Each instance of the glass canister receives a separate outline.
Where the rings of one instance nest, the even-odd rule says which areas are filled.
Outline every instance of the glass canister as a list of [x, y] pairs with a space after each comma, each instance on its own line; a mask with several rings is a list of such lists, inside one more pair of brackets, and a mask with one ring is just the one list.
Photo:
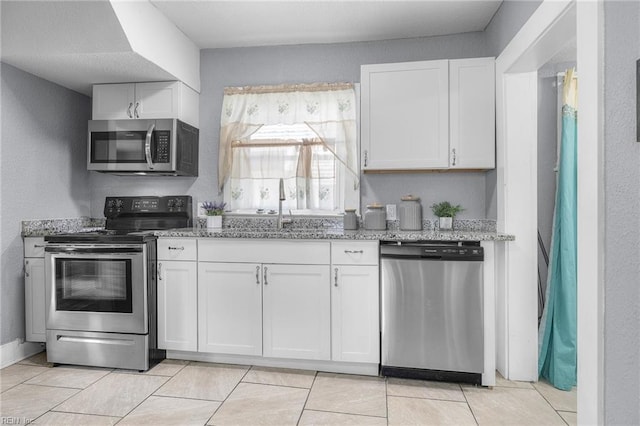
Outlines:
[[358, 219], [356, 213], [355, 214], [356, 209], [345, 209], [345, 212], [343, 220], [343, 224], [344, 230], [357, 230], [358, 228]]
[[401, 197], [401, 202], [399, 208], [399, 224], [400, 230], [422, 230], [422, 208], [420, 202], [420, 198], [412, 195], [406, 195]]
[[385, 206], [380, 204], [370, 204], [372, 205], [367, 205], [367, 209], [364, 216], [364, 226], [366, 230], [386, 230], [386, 213]]

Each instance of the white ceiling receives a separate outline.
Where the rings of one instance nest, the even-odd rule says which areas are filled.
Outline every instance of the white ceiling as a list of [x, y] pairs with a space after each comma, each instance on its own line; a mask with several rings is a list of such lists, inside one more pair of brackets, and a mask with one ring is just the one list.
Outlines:
[[222, 48], [289, 44], [332, 43], [381, 40], [442, 35], [484, 30], [502, 2], [491, 0], [401, 1], [397, 0], [375, 1], [312, 1], [308, 0], [294, 1], [234, 1], [150, 0], [160, 11], [201, 48]]
[[[353, 42], [432, 36], [484, 30], [502, 2], [491, 0], [404, 1], [394, 0], [323, 1], [301, 0], [278, 1], [272, 0], [253, 1], [237, 0], [149, 0], [152, 4], [200, 48], [219, 48], [292, 44]], [[138, 81], [158, 81], [172, 79], [172, 74], [133, 51], [109, 0], [79, 1], [14, 1], [0, 0], [1, 14], [1, 61], [89, 96], [94, 83]]]

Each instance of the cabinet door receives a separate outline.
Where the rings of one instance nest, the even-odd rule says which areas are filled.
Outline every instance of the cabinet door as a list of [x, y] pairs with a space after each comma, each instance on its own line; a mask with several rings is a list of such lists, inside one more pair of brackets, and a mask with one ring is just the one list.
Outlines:
[[331, 291], [332, 361], [379, 363], [380, 346], [379, 337], [379, 275], [377, 266], [348, 266], [342, 265], [333, 267], [333, 273]]
[[125, 84], [101, 84], [93, 86], [92, 108], [93, 112], [92, 118], [95, 120], [101, 120], [126, 119], [133, 118], [133, 114], [135, 101], [135, 86], [132, 82]]
[[45, 342], [46, 338], [46, 308], [45, 291], [44, 258], [27, 258], [25, 261], [25, 323], [26, 331], [25, 340], [32, 342]]
[[176, 82], [152, 82], [150, 83], [136, 83], [135, 88], [135, 95], [136, 99], [134, 107], [134, 112], [135, 118], [146, 119], [164, 119], [168, 118], [179, 117], [180, 99], [180, 83]]
[[473, 58], [473, 59], [450, 60], [450, 168], [473, 169], [490, 169], [495, 167], [495, 58]]
[[162, 349], [192, 351], [197, 351], [197, 263], [181, 261], [159, 261], [158, 266], [158, 279], [157, 283], [158, 289], [157, 301], [158, 307], [158, 347]]
[[199, 336], [198, 351], [205, 352], [246, 355], [262, 355], [262, 270], [260, 264], [226, 263], [199, 262], [198, 294], [198, 312]]
[[448, 147], [449, 128], [448, 79], [448, 60], [387, 64], [363, 65], [361, 69], [361, 100], [362, 116], [361, 121], [362, 155], [361, 163], [365, 170], [400, 170], [446, 168], [449, 164]]
[[269, 357], [326, 360], [330, 360], [330, 298], [329, 265], [298, 265], [264, 264], [263, 269], [263, 303], [264, 311], [263, 322], [264, 356]]

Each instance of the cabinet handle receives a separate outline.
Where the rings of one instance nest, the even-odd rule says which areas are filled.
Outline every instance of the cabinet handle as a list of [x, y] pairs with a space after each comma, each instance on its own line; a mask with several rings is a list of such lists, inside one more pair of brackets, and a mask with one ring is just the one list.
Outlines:
[[133, 116], [131, 110], [131, 109], [133, 105], [133, 103], [129, 103], [128, 109], [127, 110], [127, 114], [129, 118], [133, 118]]
[[135, 118], [139, 118], [138, 109], [138, 108], [140, 104], [141, 103], [137, 102], [136, 103], [134, 110], [134, 114]]
[[267, 285], [268, 285], [267, 275], [268, 269], [265, 265], [263, 273], [263, 279], [265, 287]]
[[345, 250], [343, 251], [347, 254], [362, 254], [365, 252], [362, 250]]
[[260, 266], [256, 266], [256, 284], [260, 284], [259, 277]]
[[44, 245], [36, 244], [35, 243], [33, 247], [36, 248], [42, 248], [46, 246]]
[[185, 249], [184, 246], [180, 247], [173, 247], [169, 246], [168, 249], [171, 250], [179, 250], [183, 251]]
[[452, 161], [452, 165], [455, 166], [456, 164], [456, 150], [454, 147], [452, 150], [452, 154], [453, 158]]
[[162, 265], [163, 264], [159, 263], [158, 264], [157, 274], [158, 280], [162, 280], [162, 276], [161, 271]]
[[337, 287], [338, 287], [338, 268], [335, 268], [334, 271], [334, 286]]
[[29, 271], [27, 267], [29, 263], [29, 262], [27, 259], [25, 262], [24, 272], [25, 270], [25, 276], [28, 277], [30, 276]]
[[367, 167], [368, 163], [368, 150], [365, 150], [364, 153], [364, 167]]

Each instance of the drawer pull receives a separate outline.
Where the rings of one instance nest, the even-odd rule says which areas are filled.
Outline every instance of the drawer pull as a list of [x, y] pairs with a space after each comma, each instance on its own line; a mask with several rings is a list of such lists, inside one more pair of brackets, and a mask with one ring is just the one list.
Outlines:
[[183, 251], [185, 249], [184, 246], [180, 247], [173, 247], [169, 246], [168, 249], [171, 250], [179, 250]]
[[338, 268], [335, 268], [334, 271], [334, 286], [337, 287], [338, 287]]
[[43, 248], [46, 246], [44, 245], [38, 244], [34, 244], [33, 247], [36, 248]]
[[345, 250], [343, 251], [347, 254], [362, 254], [365, 252], [362, 250]]

